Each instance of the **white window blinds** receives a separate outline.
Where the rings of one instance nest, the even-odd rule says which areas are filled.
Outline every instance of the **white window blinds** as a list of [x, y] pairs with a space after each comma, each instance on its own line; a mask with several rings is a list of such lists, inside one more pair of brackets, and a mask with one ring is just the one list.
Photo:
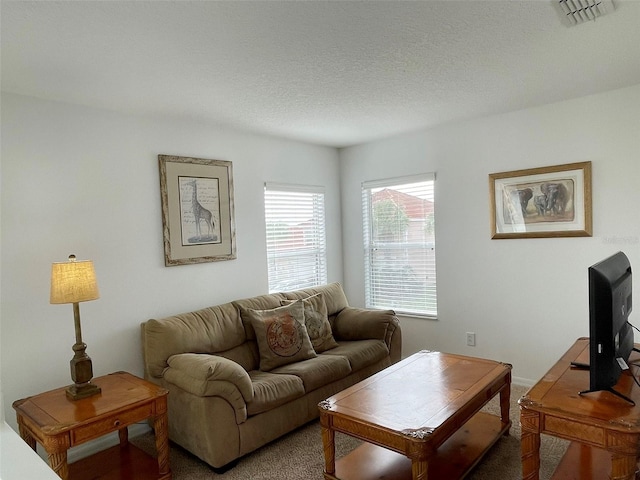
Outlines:
[[390, 308], [402, 313], [431, 317], [437, 317], [434, 210], [434, 194], [435, 174], [421, 175], [362, 183], [365, 272], [365, 305], [370, 308]]
[[269, 289], [270, 293], [311, 287], [327, 283], [325, 219], [324, 204], [324, 191], [322, 187], [288, 185], [269, 183], [265, 183], [265, 210]]

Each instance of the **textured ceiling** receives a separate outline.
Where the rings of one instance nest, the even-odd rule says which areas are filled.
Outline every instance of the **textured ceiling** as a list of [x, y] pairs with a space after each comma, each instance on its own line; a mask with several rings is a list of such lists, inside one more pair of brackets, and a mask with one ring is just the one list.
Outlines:
[[640, 83], [640, 0], [614, 1], [615, 11], [594, 21], [572, 27], [564, 26], [552, 0], [506, 1], [223, 1], [34, 1], [1, 1], [2, 91], [144, 115], [159, 115], [217, 122], [237, 128], [338, 147], [346, 146], [454, 121], [521, 109]]

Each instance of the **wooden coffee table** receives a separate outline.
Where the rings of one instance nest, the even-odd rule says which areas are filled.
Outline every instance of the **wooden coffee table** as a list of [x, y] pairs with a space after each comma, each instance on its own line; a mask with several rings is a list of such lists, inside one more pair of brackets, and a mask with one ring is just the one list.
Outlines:
[[[509, 416], [511, 365], [488, 360], [438, 352], [422, 351], [319, 403], [325, 461], [324, 479], [329, 480], [362, 480], [377, 479], [398, 480], [457, 479], [465, 476], [500, 437], [508, 434], [511, 424]], [[365, 441], [362, 445], [348, 455], [335, 461], [335, 432], [341, 432]], [[500, 394], [500, 417], [480, 411], [496, 394]]]

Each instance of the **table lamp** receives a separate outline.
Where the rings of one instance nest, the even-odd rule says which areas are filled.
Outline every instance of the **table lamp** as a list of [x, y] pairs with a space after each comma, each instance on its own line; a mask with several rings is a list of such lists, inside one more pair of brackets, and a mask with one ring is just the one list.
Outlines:
[[99, 298], [99, 294], [93, 265], [93, 261], [77, 261], [75, 255], [69, 255], [69, 262], [58, 262], [52, 264], [51, 277], [50, 304], [60, 304], [73, 303], [76, 341], [72, 348], [75, 353], [70, 363], [71, 375], [74, 384], [69, 386], [66, 391], [67, 397], [73, 400], [77, 400], [101, 393], [101, 388], [90, 382], [93, 375], [91, 358], [85, 352], [87, 346], [82, 340], [79, 307], [79, 302], [94, 300]]

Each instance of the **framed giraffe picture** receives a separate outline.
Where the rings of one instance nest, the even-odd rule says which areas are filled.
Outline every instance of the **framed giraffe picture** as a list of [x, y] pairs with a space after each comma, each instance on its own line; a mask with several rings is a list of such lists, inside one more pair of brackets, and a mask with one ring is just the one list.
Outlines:
[[236, 250], [233, 189], [232, 163], [227, 161], [165, 155], [159, 155], [160, 184], [162, 209], [165, 266], [171, 266], [236, 259]]

